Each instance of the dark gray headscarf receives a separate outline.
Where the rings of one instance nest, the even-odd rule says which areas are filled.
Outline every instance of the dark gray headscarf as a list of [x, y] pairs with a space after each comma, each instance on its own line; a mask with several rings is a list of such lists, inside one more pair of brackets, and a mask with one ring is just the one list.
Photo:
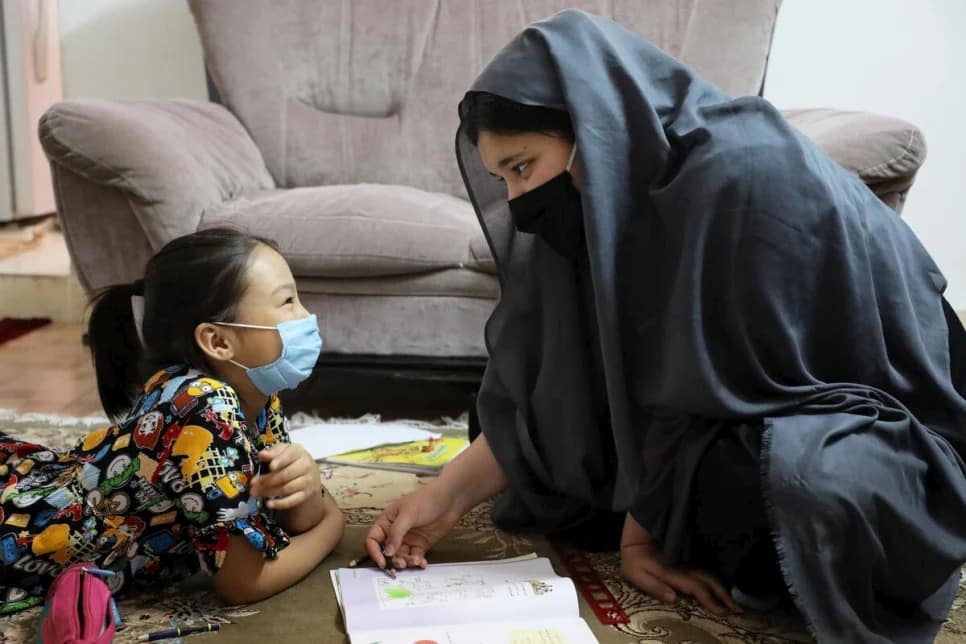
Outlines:
[[[728, 98], [677, 61], [611, 21], [574, 10], [531, 25], [494, 58], [470, 90], [569, 112], [576, 132], [591, 297], [580, 291], [580, 263], [557, 254], [537, 237], [514, 231], [503, 186], [491, 178], [464, 132], [457, 133], [457, 152], [463, 176], [498, 266], [503, 294], [485, 330], [490, 359], [477, 403], [482, 428], [512, 487], [496, 510], [501, 525], [518, 529], [555, 531], [587, 516], [593, 507], [629, 511], [661, 540], [671, 562], [679, 555], [690, 481], [702, 452], [723, 425], [756, 422], [763, 430], [762, 482], [785, 578], [816, 635], [827, 641], [886, 641], [895, 638], [927, 639], [940, 625], [966, 555], [966, 333], [942, 296], [946, 280], [909, 228], [862, 184], [786, 124], [774, 107], [758, 97]], [[605, 413], [594, 402], [595, 387], [604, 393]]]

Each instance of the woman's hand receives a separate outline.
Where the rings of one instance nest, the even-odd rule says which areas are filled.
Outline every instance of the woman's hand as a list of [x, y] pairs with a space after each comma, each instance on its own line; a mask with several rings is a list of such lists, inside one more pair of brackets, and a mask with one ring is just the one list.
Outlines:
[[380, 567], [385, 567], [387, 555], [396, 568], [423, 567], [427, 564], [426, 553], [437, 541], [449, 532], [463, 514], [484, 500], [490, 498], [507, 487], [507, 481], [490, 448], [485, 435], [479, 435], [470, 446], [445, 467], [439, 477], [424, 487], [390, 504], [369, 530], [365, 543], [366, 551]]
[[663, 563], [660, 550], [653, 541], [649, 532], [628, 514], [621, 540], [621, 573], [623, 577], [651, 596], [666, 603], [676, 602], [678, 592], [692, 596], [706, 609], [719, 616], [725, 615], [729, 610], [734, 613], [743, 612], [724, 587], [714, 576], [696, 569], [670, 567]]
[[398, 569], [410, 567], [425, 567], [427, 563], [426, 554], [432, 546], [452, 529], [464, 512], [455, 495], [448, 487], [437, 479], [424, 487], [391, 503], [368, 531], [365, 542], [366, 551], [379, 567], [385, 567], [387, 558], [391, 558], [393, 566]]
[[256, 476], [252, 481], [249, 493], [258, 498], [268, 498], [267, 507], [273, 510], [289, 510], [322, 493], [321, 479], [318, 467], [311, 455], [301, 445], [292, 443], [279, 443], [259, 452], [258, 457], [263, 463], [267, 463], [269, 473]]

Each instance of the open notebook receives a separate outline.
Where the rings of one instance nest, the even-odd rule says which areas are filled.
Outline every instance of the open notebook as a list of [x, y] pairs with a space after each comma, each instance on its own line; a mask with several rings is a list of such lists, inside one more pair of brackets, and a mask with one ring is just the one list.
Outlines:
[[596, 644], [597, 640], [579, 614], [577, 594], [572, 581], [555, 574], [548, 559], [530, 555], [512, 559], [454, 564], [432, 564], [425, 569], [400, 571], [394, 581], [383, 571], [372, 568], [344, 568], [331, 571], [332, 581], [352, 644], [525, 644]]

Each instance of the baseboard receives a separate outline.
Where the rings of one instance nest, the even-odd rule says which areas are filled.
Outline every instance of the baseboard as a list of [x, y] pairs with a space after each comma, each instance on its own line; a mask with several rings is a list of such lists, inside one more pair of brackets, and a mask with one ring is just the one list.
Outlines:
[[15, 317], [19, 318], [46, 317], [56, 322], [82, 323], [87, 302], [87, 298], [74, 275], [18, 275], [0, 274], [0, 317]]
[[41, 236], [0, 260], [0, 317], [16, 317], [20, 318], [45, 317], [57, 322], [77, 323], [83, 320], [87, 297], [73, 272], [65, 239], [61, 231], [49, 229], [55, 224], [53, 219], [48, 218], [45, 222], [34, 226], [36, 234]]

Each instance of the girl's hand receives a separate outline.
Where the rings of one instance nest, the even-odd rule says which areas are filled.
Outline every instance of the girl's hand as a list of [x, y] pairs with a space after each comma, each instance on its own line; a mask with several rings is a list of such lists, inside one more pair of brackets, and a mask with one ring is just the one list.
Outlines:
[[628, 515], [621, 541], [621, 573], [623, 577], [648, 594], [665, 603], [675, 603], [678, 592], [692, 596], [706, 609], [719, 616], [723, 616], [729, 611], [741, 614], [742, 610], [715, 576], [696, 569], [671, 567], [664, 564], [659, 549], [652, 539], [649, 532]]
[[267, 507], [273, 510], [285, 510], [293, 508], [322, 493], [321, 479], [318, 467], [311, 455], [301, 445], [292, 443], [280, 443], [258, 452], [258, 458], [267, 465], [268, 473], [256, 476], [252, 481], [250, 491], [253, 496], [260, 498], [268, 498]]

